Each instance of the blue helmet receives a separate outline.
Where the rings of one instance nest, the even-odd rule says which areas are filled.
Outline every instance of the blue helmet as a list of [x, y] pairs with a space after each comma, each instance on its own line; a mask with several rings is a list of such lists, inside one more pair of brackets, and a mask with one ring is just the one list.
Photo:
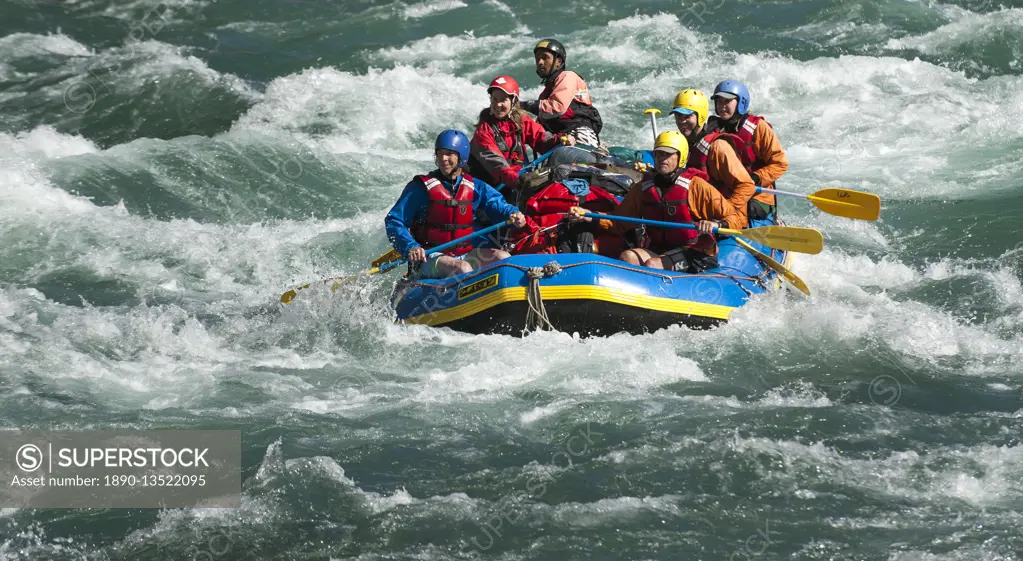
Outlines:
[[750, 95], [747, 86], [740, 82], [732, 80], [726, 80], [721, 82], [715, 87], [712, 99], [718, 97], [722, 94], [720, 97], [725, 97], [730, 99], [734, 98], [738, 98], [736, 112], [740, 115], [745, 115], [749, 107]]
[[460, 131], [452, 129], [448, 129], [440, 133], [435, 142], [435, 149], [444, 149], [457, 152], [459, 156], [459, 165], [464, 166], [468, 164], [470, 149], [470, 142], [466, 135]]

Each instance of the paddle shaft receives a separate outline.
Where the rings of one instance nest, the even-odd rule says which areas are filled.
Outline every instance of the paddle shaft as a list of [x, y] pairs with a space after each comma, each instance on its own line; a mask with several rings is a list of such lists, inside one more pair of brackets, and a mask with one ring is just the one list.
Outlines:
[[650, 118], [652, 133], [655, 143], [658, 133], [656, 121], [656, 114], [660, 111], [652, 110], [647, 110], [648, 115], [649, 114]]
[[[595, 218], [637, 223], [656, 226], [696, 230], [698, 230], [698, 226], [694, 224], [660, 221], [655, 220], [622, 216], [616, 216], [587, 212], [584, 216]], [[742, 235], [742, 231], [715, 227], [713, 232], [732, 235]]]
[[807, 199], [810, 197], [806, 194], [796, 193], [761, 187], [756, 187], [756, 191], [758, 194], [766, 192], [767, 194], [776, 195], [783, 195]]

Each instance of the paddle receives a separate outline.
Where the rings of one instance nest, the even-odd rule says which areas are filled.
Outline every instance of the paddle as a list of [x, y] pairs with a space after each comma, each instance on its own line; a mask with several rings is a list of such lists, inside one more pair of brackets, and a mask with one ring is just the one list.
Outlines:
[[651, 108], [644, 111], [644, 113], [650, 116], [651, 126], [653, 137], [656, 143], [656, 140], [658, 133], [656, 122], [656, 115], [662, 113], [657, 108]]
[[[487, 234], [513, 222], [509, 219], [474, 232], [474, 233], [461, 237], [451, 241], [428, 249], [427, 254], [449, 249], [462, 243], [472, 238]], [[331, 281], [340, 281], [332, 286], [331, 291], [335, 290], [338, 285], [342, 281], [354, 278], [360, 274], [376, 274], [386, 272], [406, 262], [408, 259], [402, 258], [396, 261], [393, 261], [382, 266], [374, 267], [365, 271], [351, 275], [326, 278], [319, 282], [325, 283]], [[288, 304], [297, 296], [297, 292], [310, 286], [314, 283], [309, 283], [288, 291], [281, 295], [280, 302]]]
[[[782, 250], [813, 254], [821, 253], [823, 246], [823, 237], [819, 231], [809, 228], [786, 226], [766, 226], [754, 228], [738, 230], [723, 228], [714, 228], [714, 233], [736, 236], [741, 236], [767, 246]], [[583, 216], [595, 218], [637, 223], [655, 226], [679, 228], [696, 230], [699, 228], [694, 224], [670, 222], [586, 212]]]
[[819, 209], [830, 214], [859, 220], [874, 221], [879, 217], [880, 209], [880, 198], [874, 194], [838, 188], [830, 188], [821, 190], [809, 195], [756, 187], [757, 193], [763, 193], [803, 198], [809, 200]]
[[759, 251], [740, 238], [734, 238], [736, 242], [751, 253], [755, 257], [761, 261], [769, 268], [777, 272], [799, 290], [810, 297], [810, 292], [806, 284], [794, 273], [779, 262], [767, 255]]

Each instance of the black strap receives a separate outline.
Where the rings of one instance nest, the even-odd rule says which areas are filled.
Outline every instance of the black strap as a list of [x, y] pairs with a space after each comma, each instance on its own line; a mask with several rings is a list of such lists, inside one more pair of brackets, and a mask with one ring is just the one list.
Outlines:
[[513, 134], [514, 144], [510, 149], [508, 146], [501, 131], [497, 126], [497, 125], [491, 122], [489, 124], [495, 139], [495, 143], [502, 152], [502, 155], [506, 152], [510, 153], [514, 156], [516, 152], [521, 155], [521, 158], [524, 164], [528, 164], [529, 162], [524, 145], [520, 143], [518, 138]]

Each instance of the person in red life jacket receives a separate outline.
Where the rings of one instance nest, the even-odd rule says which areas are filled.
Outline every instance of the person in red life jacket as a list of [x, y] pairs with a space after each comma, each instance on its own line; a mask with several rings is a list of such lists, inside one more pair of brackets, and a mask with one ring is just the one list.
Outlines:
[[[776, 181], [785, 173], [788, 167], [787, 157], [778, 140], [772, 126], [761, 116], [749, 113], [750, 95], [745, 84], [732, 80], [724, 80], [717, 85], [711, 98], [714, 102], [716, 115], [709, 118], [705, 128], [708, 133], [719, 131], [736, 135], [743, 142], [737, 154], [756, 185], [774, 190]], [[775, 213], [775, 196], [765, 192], [754, 196], [749, 208], [749, 218], [764, 219]]]
[[[695, 273], [717, 267], [717, 246], [713, 233], [715, 227], [741, 228], [742, 218], [735, 209], [707, 179], [705, 172], [691, 168], [683, 168], [681, 163], [687, 159], [689, 151], [688, 141], [678, 131], [664, 131], [657, 136], [654, 148], [655, 167], [632, 186], [619, 206], [609, 214], [678, 223], [696, 223], [698, 230], [645, 226], [647, 238], [646, 247], [625, 250], [618, 258], [634, 265], [642, 265], [653, 268]], [[638, 226], [632, 223], [601, 219], [597, 224], [599, 229], [621, 235]], [[573, 206], [566, 218], [572, 222], [581, 220], [591, 222], [592, 218], [581, 216], [587, 210]]]
[[597, 110], [593, 105], [586, 82], [576, 72], [565, 69], [567, 53], [563, 44], [554, 39], [543, 39], [534, 46], [534, 56], [537, 73], [545, 87], [536, 101], [520, 102], [520, 106], [525, 110], [538, 116], [538, 122], [546, 129], [555, 134], [567, 133], [573, 135], [577, 142], [599, 148], [599, 134], [602, 129], [602, 120]]
[[490, 106], [481, 111], [471, 142], [469, 170], [472, 175], [493, 185], [503, 185], [508, 188], [517, 184], [519, 170], [528, 162], [526, 147], [531, 148], [535, 154], [545, 153], [557, 146], [564, 144], [571, 146], [575, 144], [575, 139], [569, 135], [556, 135], [547, 131], [519, 107], [520, 88], [511, 76], [503, 75], [496, 78], [489, 84]]
[[709, 101], [702, 91], [690, 89], [680, 91], [674, 101], [672, 113], [679, 131], [687, 138], [690, 150], [686, 166], [699, 170], [707, 174], [709, 180], [734, 207], [742, 217], [742, 227], [747, 226], [749, 202], [757, 192], [754, 182], [737, 154], [737, 148], [741, 143], [737, 136], [718, 131], [708, 132], [704, 129], [709, 114]]
[[395, 249], [407, 259], [411, 267], [419, 269], [420, 276], [426, 278], [439, 278], [471, 272], [475, 268], [509, 257], [508, 253], [500, 249], [475, 247], [473, 239], [443, 252], [427, 253], [429, 249], [473, 233], [475, 216], [481, 211], [494, 221], [512, 219], [514, 227], [520, 228], [526, 225], [524, 216], [490, 185], [463, 172], [461, 168], [468, 163], [470, 140], [458, 130], [447, 130], [440, 133], [435, 142], [435, 160], [438, 168], [426, 175], [417, 175], [405, 187], [399, 198], [384, 219], [387, 237]]

